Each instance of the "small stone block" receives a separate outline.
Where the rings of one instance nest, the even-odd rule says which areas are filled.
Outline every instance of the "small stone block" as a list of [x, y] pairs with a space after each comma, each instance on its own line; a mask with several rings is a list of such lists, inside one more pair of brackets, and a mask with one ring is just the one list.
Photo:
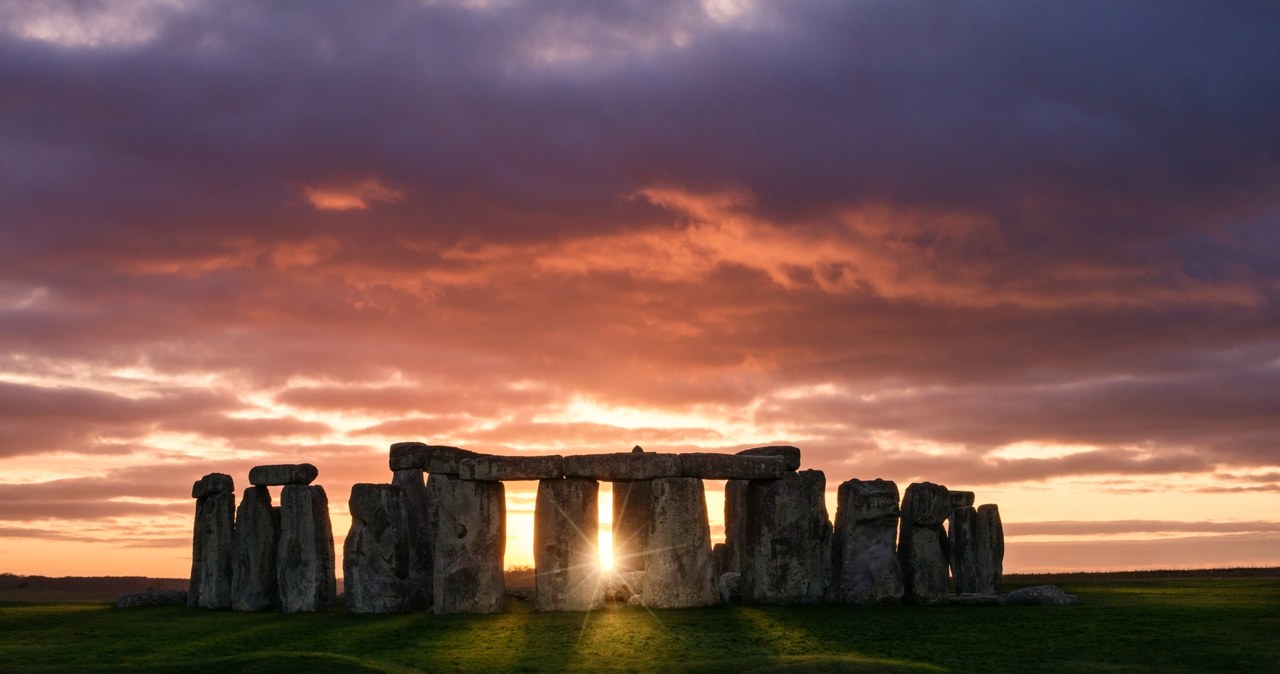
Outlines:
[[949, 490], [950, 500], [952, 509], [957, 508], [971, 507], [975, 504], [976, 497], [975, 493], [971, 491], [963, 491]]
[[204, 476], [193, 483], [192, 494], [192, 498], [198, 498], [224, 492], [232, 492], [234, 489], [232, 477], [228, 475], [220, 473], [212, 473]]
[[318, 475], [318, 469], [312, 464], [305, 463], [301, 464], [285, 464], [254, 466], [249, 473], [249, 481], [252, 486], [263, 486], [290, 485], [290, 484], [303, 485], [311, 484]]
[[466, 480], [497, 481], [510, 480], [536, 480], [561, 478], [564, 474], [563, 457], [558, 455], [538, 456], [504, 456], [481, 455], [461, 460], [459, 466], [459, 478]]

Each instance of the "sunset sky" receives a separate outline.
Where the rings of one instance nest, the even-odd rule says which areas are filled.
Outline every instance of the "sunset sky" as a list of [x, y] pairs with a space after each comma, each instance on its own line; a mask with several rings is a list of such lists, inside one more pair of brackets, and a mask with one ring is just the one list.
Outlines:
[[[253, 464], [313, 462], [328, 493], [340, 556], [352, 483], [389, 481], [388, 445], [409, 439], [497, 454], [722, 451], [782, 442], [802, 448], [804, 467], [825, 470], [829, 500], [844, 479], [931, 480], [999, 504], [1008, 534], [1006, 571], [1280, 565], [1280, 5], [1273, 3], [966, 2], [705, 0], [701, 2], [470, 1], [253, 3], [174, 0], [35, 2], [0, 0], [0, 573], [186, 576], [191, 565], [192, 482], [210, 471], [232, 474], [239, 493]], [[533, 483], [509, 484], [509, 564], [530, 564]], [[722, 539], [722, 484], [708, 483], [713, 539]]]

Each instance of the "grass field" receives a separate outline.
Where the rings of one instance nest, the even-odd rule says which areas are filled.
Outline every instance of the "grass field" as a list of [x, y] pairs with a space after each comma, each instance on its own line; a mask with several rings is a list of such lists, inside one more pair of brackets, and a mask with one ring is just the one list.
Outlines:
[[590, 670], [775, 671], [1123, 671], [1127, 672], [1280, 671], [1280, 579], [1255, 579], [1134, 581], [1064, 586], [1082, 597], [1081, 605], [1062, 607], [730, 607], [660, 611], [620, 606], [589, 614], [536, 614], [527, 603], [513, 602], [505, 614], [490, 616], [436, 616], [422, 613], [392, 616], [352, 616], [338, 609], [315, 615], [248, 614], [168, 608], [117, 610], [101, 604], [0, 604], [0, 671], [315, 671], [391, 672], [457, 670], [526, 671]]

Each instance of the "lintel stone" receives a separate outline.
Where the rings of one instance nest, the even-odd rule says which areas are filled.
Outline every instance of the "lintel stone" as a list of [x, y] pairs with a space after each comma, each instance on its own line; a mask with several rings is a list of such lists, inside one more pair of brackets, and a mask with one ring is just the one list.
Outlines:
[[307, 463], [301, 464], [287, 464], [265, 465], [253, 467], [249, 473], [249, 481], [251, 485], [258, 486], [289, 485], [293, 484], [304, 485], [312, 483], [318, 475], [318, 469], [314, 465]]
[[458, 475], [460, 471], [460, 464], [463, 459], [472, 458], [480, 455], [472, 451], [448, 446], [427, 445], [420, 442], [399, 442], [391, 445], [389, 462], [391, 471], [413, 468], [421, 469], [429, 473], [452, 475]]
[[583, 477], [608, 481], [642, 480], [660, 478], [677, 477], [681, 475], [681, 455], [669, 454], [631, 452], [622, 453], [579, 455], [564, 457], [564, 473], [566, 477]]
[[775, 445], [773, 446], [766, 446], [742, 450], [736, 454], [743, 456], [779, 456], [783, 457], [786, 471], [794, 471], [798, 470], [801, 464], [801, 453], [799, 448], [793, 446], [781, 445]]
[[209, 473], [193, 483], [192, 493], [192, 497], [197, 499], [217, 493], [230, 492], [234, 491], [233, 481], [230, 475], [219, 473]]
[[975, 492], [969, 491], [965, 491], [949, 490], [951, 508], [961, 508], [974, 506], [976, 498]]
[[681, 467], [681, 476], [705, 479], [780, 479], [786, 471], [784, 457], [778, 456], [735, 455], [711, 453], [688, 453], [680, 455]]
[[507, 456], [480, 455], [461, 460], [459, 464], [459, 477], [466, 480], [498, 481], [507, 480], [530, 480], [557, 479], [564, 475], [564, 458], [558, 455], [536, 456]]

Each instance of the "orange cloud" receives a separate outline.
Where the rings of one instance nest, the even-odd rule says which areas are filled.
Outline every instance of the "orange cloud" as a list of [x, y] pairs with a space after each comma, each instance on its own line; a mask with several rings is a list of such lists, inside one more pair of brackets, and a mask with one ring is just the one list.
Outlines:
[[374, 203], [395, 203], [404, 200], [404, 191], [384, 185], [376, 178], [370, 178], [354, 184], [313, 187], [309, 186], [305, 188], [305, 193], [312, 206], [319, 210], [345, 211], [350, 210], [366, 210]]

